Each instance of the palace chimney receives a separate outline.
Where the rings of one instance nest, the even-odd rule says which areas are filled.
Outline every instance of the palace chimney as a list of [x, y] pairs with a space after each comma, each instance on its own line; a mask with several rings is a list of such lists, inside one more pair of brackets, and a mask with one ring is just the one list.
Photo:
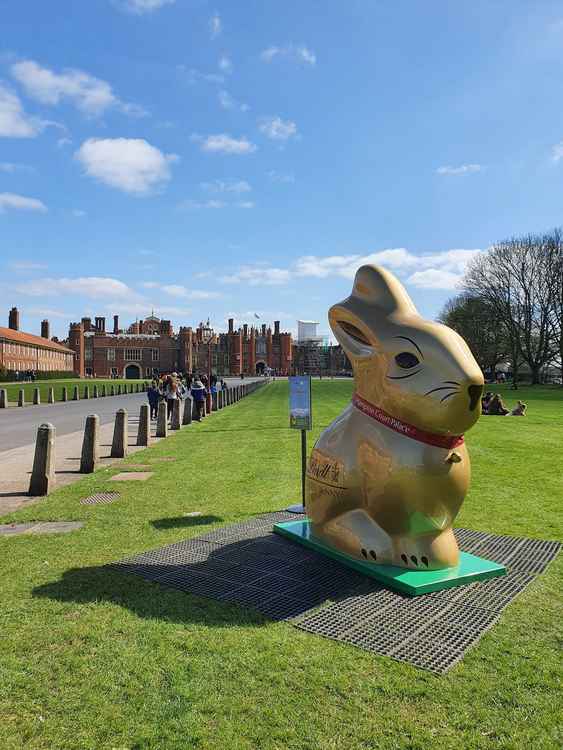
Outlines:
[[279, 336], [280, 332], [280, 321], [275, 321], [274, 324], [274, 334], [275, 336]]
[[97, 316], [95, 318], [95, 328], [96, 332], [101, 333], [105, 333], [105, 324], [106, 322], [105, 317]]
[[235, 333], [234, 332], [234, 320], [235, 319], [231, 318], [228, 321], [228, 327], [229, 325], [228, 332], [231, 334]]
[[50, 325], [48, 320], [46, 319], [45, 319], [41, 321], [41, 337], [50, 340]]
[[113, 327], [113, 333], [118, 335], [119, 331], [119, 315], [114, 315], [113, 318], [114, 322]]
[[8, 326], [11, 330], [19, 331], [20, 324], [19, 319], [19, 312], [17, 308], [13, 306], [9, 312], [9, 321]]

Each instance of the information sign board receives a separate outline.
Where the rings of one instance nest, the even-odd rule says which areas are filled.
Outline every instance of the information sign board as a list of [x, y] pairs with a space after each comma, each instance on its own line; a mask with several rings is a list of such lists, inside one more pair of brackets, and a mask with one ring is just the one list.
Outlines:
[[302, 430], [312, 430], [312, 409], [311, 386], [311, 376], [293, 376], [289, 378], [289, 398], [290, 420], [290, 427]]

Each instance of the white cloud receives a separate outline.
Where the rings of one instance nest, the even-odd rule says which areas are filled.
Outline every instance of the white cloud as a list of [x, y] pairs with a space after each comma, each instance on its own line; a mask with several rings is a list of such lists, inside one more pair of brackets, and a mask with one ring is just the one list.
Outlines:
[[202, 290], [190, 290], [183, 285], [175, 284], [161, 284], [157, 282], [144, 282], [141, 286], [150, 289], [159, 289], [169, 296], [180, 298], [196, 300], [213, 299], [219, 298], [221, 296], [218, 292], [214, 292]]
[[74, 156], [83, 166], [86, 174], [110, 186], [131, 194], [144, 195], [170, 180], [170, 164], [179, 158], [172, 154], [165, 154], [143, 139], [129, 139], [125, 138], [107, 139], [91, 138], [84, 142]]
[[212, 40], [216, 38], [221, 34], [222, 30], [222, 23], [219, 13], [215, 12], [209, 21], [209, 29], [210, 35]]
[[412, 273], [412, 277], [418, 271], [425, 271], [438, 268], [442, 271], [452, 273], [461, 277], [468, 263], [480, 250], [455, 249], [431, 254], [419, 255], [414, 254], [404, 248], [388, 249], [365, 255], [323, 256], [304, 256], [298, 259], [294, 267], [294, 273], [298, 276], [311, 276], [319, 278], [325, 278], [329, 276], [339, 276], [349, 279], [353, 278], [360, 265], [371, 264], [381, 265], [390, 269], [399, 274]]
[[266, 286], [286, 284], [290, 279], [291, 275], [290, 270], [277, 268], [258, 266], [247, 266], [240, 269], [236, 272], [227, 276], [223, 276], [220, 280], [225, 284], [247, 283], [252, 286], [266, 285]]
[[32, 60], [25, 60], [11, 65], [11, 72], [13, 76], [24, 88], [29, 96], [46, 105], [57, 105], [64, 99], [68, 99], [74, 103], [77, 108], [85, 114], [91, 116], [100, 115], [110, 108], [117, 108], [126, 114], [134, 116], [141, 116], [147, 113], [143, 109], [135, 105], [123, 102], [115, 95], [110, 84], [83, 71], [75, 69], [66, 69], [61, 73], [57, 73], [45, 67]]
[[45, 213], [49, 210], [41, 200], [7, 192], [5, 193], [0, 193], [0, 214], [9, 209], [16, 210], [33, 211]]
[[220, 209], [226, 207], [227, 204], [223, 201], [217, 200], [199, 201], [188, 199], [179, 204], [179, 208], [188, 210], [211, 209]]
[[257, 150], [257, 146], [251, 142], [244, 136], [238, 139], [234, 138], [227, 134], [217, 134], [204, 137], [193, 133], [191, 140], [195, 142], [199, 142], [201, 150], [207, 152], [216, 153], [235, 154], [239, 155], [251, 153]]
[[244, 112], [248, 111], [249, 107], [247, 104], [239, 102], [231, 96], [228, 92], [224, 90], [220, 90], [218, 93], [218, 98], [220, 105], [223, 109], [230, 110], [236, 109]]
[[391, 270], [407, 283], [420, 288], [445, 289], [453, 289], [461, 280], [468, 264], [481, 250], [475, 249], [455, 249], [427, 254], [417, 255], [404, 248], [391, 248], [364, 255], [302, 256], [286, 269], [272, 269], [262, 265], [244, 266], [232, 275], [222, 278], [223, 283], [245, 283], [257, 285], [284, 284], [295, 278], [311, 278], [324, 279], [330, 277], [341, 277], [352, 281], [359, 266], [367, 264], [381, 265]]
[[63, 295], [73, 295], [93, 299], [114, 297], [118, 298], [135, 297], [135, 293], [124, 283], [116, 279], [105, 277], [89, 277], [67, 278], [44, 278], [25, 282], [16, 286], [16, 291], [30, 296]]
[[123, 0], [119, 4], [123, 9], [139, 15], [152, 12], [159, 9], [168, 4], [173, 4], [176, 0]]
[[200, 183], [200, 187], [208, 192], [219, 193], [230, 192], [239, 194], [249, 192], [253, 189], [248, 182], [244, 180], [228, 181], [215, 180], [213, 181]]
[[552, 147], [552, 158], [554, 162], [557, 162], [563, 158], [563, 141], [560, 142]]
[[254, 207], [254, 202], [250, 201], [238, 201], [229, 203], [222, 200], [213, 199], [205, 201], [199, 201], [188, 199], [179, 204], [180, 209], [190, 210], [213, 209], [233, 208], [249, 209]]
[[479, 164], [464, 164], [456, 167], [450, 166], [442, 166], [436, 169], [436, 173], [440, 175], [453, 176], [464, 176], [482, 171], [483, 167]]
[[267, 175], [272, 182], [281, 183], [294, 183], [295, 179], [294, 175], [288, 174], [280, 173], [274, 170], [270, 170]]
[[47, 123], [36, 118], [28, 116], [25, 112], [22, 104], [18, 96], [6, 87], [0, 84], [0, 137], [30, 138], [35, 137], [43, 130]]
[[43, 270], [47, 268], [46, 264], [39, 263], [32, 261], [18, 261], [8, 264], [12, 270], [22, 271], [37, 270]]
[[295, 122], [291, 121], [284, 121], [279, 117], [266, 117], [261, 119], [259, 126], [260, 131], [264, 133], [269, 138], [275, 140], [286, 140], [297, 135], [297, 127]]
[[70, 145], [73, 143], [72, 139], [67, 137], [63, 137], [57, 140], [57, 147], [60, 148]]
[[464, 275], [445, 270], [435, 269], [428, 269], [428, 270], [416, 272], [407, 278], [406, 282], [413, 286], [424, 289], [436, 289], [453, 290], [458, 287]]
[[205, 73], [193, 68], [188, 68], [184, 65], [178, 65], [177, 70], [181, 75], [186, 77], [188, 84], [193, 85], [201, 81], [214, 84], [223, 84], [225, 81], [225, 76], [217, 73]]
[[31, 172], [35, 171], [33, 168], [27, 165], [23, 164], [7, 162], [0, 162], [0, 172], [12, 174], [18, 172]]
[[223, 55], [219, 58], [218, 65], [220, 70], [227, 74], [231, 73], [233, 69], [233, 65], [231, 59], [225, 55]]
[[302, 64], [313, 66], [316, 64], [316, 54], [304, 45], [298, 45], [290, 44], [282, 47], [276, 46], [272, 46], [262, 51], [261, 56], [263, 62], [270, 63], [276, 58], [284, 58]]

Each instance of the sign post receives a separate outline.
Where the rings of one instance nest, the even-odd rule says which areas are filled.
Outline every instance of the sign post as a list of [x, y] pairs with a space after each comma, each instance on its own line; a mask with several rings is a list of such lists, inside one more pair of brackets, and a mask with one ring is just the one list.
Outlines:
[[305, 514], [305, 483], [307, 464], [307, 430], [312, 430], [312, 393], [310, 376], [293, 376], [288, 378], [289, 382], [289, 396], [290, 428], [301, 430], [301, 462], [302, 484], [302, 503], [289, 506], [286, 510], [290, 512], [301, 514]]

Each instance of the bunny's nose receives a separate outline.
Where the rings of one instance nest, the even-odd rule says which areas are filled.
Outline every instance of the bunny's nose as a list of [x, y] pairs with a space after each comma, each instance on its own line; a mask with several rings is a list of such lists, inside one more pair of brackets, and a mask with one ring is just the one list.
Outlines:
[[472, 411], [475, 409], [481, 397], [483, 390], [483, 385], [472, 385], [468, 387], [468, 391], [470, 399], [469, 409]]

